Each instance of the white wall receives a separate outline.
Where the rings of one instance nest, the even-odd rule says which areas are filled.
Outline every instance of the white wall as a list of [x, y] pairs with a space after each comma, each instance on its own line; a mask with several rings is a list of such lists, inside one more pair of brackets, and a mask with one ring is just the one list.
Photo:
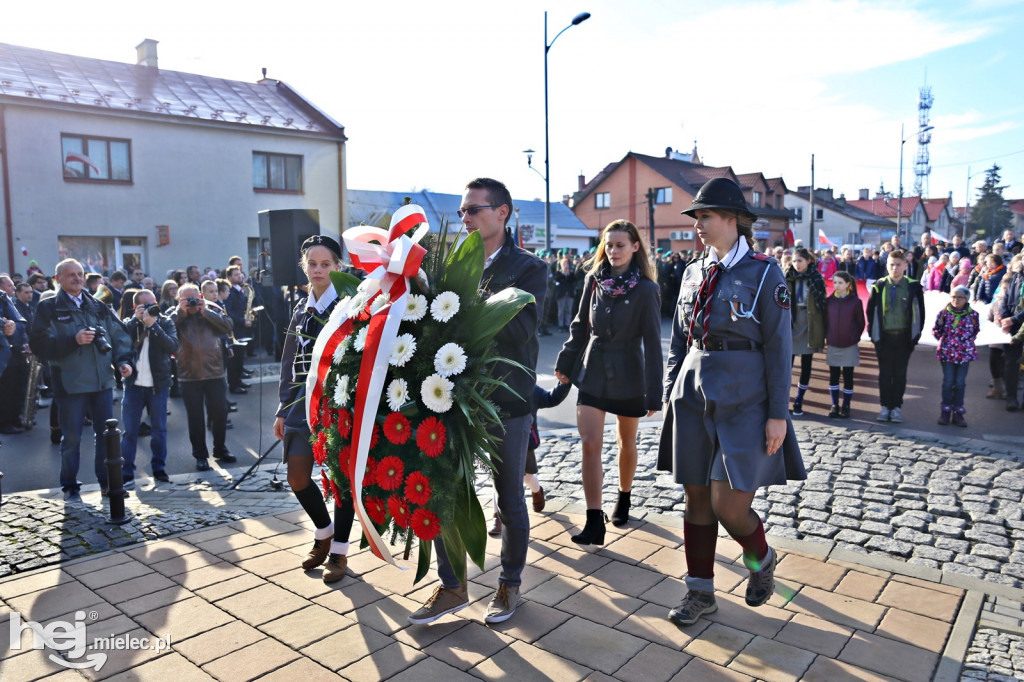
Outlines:
[[[835, 244], [849, 243], [851, 235], [857, 235], [851, 243], [860, 243], [860, 221], [856, 220], [827, 208], [820, 203], [815, 202], [815, 211], [822, 210], [822, 220], [815, 220], [815, 227], [819, 234], [823, 232]], [[810, 211], [810, 201], [795, 194], [787, 193], [784, 198], [785, 208], [792, 210], [802, 208], [803, 220], [791, 223], [795, 238], [803, 241], [805, 245], [812, 244], [809, 237]]]
[[[15, 270], [24, 273], [30, 259], [35, 259], [48, 274], [57, 261], [57, 235], [140, 237], [146, 238], [146, 270], [160, 280], [168, 270], [191, 264], [223, 267], [231, 254], [246, 255], [247, 237], [258, 237], [257, 211], [268, 209], [314, 208], [319, 210], [323, 232], [338, 235], [340, 220], [339, 145], [333, 140], [246, 129], [238, 130], [195, 121], [170, 122], [10, 105], [6, 109]], [[131, 139], [132, 185], [64, 181], [60, 133]], [[252, 155], [253, 150], [303, 155], [303, 194], [263, 193], [252, 189]], [[170, 225], [170, 246], [157, 247], [157, 225]], [[0, 270], [8, 267], [6, 241], [0, 238]], [[28, 257], [21, 254], [22, 245], [28, 248]]]

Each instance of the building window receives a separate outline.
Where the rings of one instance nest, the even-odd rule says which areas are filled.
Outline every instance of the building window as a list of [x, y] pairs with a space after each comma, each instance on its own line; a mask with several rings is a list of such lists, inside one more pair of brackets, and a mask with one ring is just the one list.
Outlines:
[[819, 209], [821, 208], [815, 210], [815, 220], [823, 220], [823, 209]]
[[109, 138], [90, 137], [70, 134], [61, 134], [63, 169], [64, 180], [82, 180], [125, 183], [132, 181], [132, 174], [130, 148], [130, 140]]
[[802, 222], [803, 218], [803, 207], [796, 207], [792, 209], [796, 215], [795, 222]]
[[657, 188], [656, 193], [655, 204], [672, 204], [672, 187], [666, 187], [664, 188]]
[[253, 152], [252, 158], [253, 176], [253, 186], [255, 190], [294, 192], [302, 192], [302, 156], [260, 152]]
[[781, 209], [781, 196], [777, 195], [775, 198], [775, 209], [778, 209], [777, 210]]
[[603, 192], [595, 194], [595, 209], [605, 209], [610, 208], [610, 192]]
[[752, 196], [753, 194], [753, 199], [752, 203], [755, 208], [761, 208], [761, 192], [757, 191], [753, 191]]

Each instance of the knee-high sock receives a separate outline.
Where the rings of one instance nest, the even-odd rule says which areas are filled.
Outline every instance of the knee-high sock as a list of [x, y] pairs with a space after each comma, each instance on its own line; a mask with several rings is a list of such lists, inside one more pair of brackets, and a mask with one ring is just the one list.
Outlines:
[[769, 555], [769, 549], [766, 539], [763, 524], [759, 516], [755, 514], [757, 521], [757, 527], [751, 534], [744, 536], [739, 536], [729, 533], [741, 546], [743, 550], [743, 560], [746, 567], [752, 571], [760, 571], [762, 560]]
[[838, 384], [836, 385], [830, 385], [829, 388], [832, 404], [835, 408], [839, 406], [839, 402], [840, 388]]
[[808, 385], [802, 384], [798, 384], [797, 390], [797, 394], [795, 399], [795, 403], [802, 403], [806, 392], [808, 388]]
[[336, 504], [334, 508], [334, 518], [335, 540], [332, 544], [331, 553], [342, 554], [347, 554], [349, 547], [349, 538], [353, 525], [355, 513], [353, 501], [351, 497], [346, 497], [341, 500], [341, 504]]
[[848, 408], [852, 402], [853, 388], [849, 389], [843, 389], [843, 406]]
[[307, 514], [313, 522], [317, 529], [325, 528], [331, 525], [331, 519], [326, 506], [323, 495], [320, 489], [310, 480], [309, 485], [298, 491], [294, 491], [295, 496]]
[[717, 524], [702, 525], [684, 521], [684, 548], [687, 564], [687, 571], [690, 576], [709, 579], [714, 577], [714, 567], [715, 553], [718, 535], [717, 530]]

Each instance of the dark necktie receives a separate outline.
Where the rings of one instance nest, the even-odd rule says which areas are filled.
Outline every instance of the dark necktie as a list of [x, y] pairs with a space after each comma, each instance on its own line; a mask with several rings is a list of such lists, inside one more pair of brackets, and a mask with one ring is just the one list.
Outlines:
[[716, 286], [718, 277], [722, 267], [720, 263], [716, 263], [705, 276], [698, 291], [690, 321], [688, 331], [691, 341], [694, 339], [694, 325], [697, 315], [700, 314], [702, 327], [701, 340], [702, 347], [706, 347], [710, 326], [711, 303]]

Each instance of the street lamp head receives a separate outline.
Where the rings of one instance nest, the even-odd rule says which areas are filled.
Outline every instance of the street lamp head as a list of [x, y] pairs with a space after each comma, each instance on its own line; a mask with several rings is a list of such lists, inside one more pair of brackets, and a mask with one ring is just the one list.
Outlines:
[[535, 150], [529, 149], [522, 151], [527, 155], [528, 161], [528, 166], [532, 166], [532, 156], [535, 152]]
[[572, 19], [572, 25], [577, 25], [590, 18], [591, 14], [588, 12], [581, 12]]

